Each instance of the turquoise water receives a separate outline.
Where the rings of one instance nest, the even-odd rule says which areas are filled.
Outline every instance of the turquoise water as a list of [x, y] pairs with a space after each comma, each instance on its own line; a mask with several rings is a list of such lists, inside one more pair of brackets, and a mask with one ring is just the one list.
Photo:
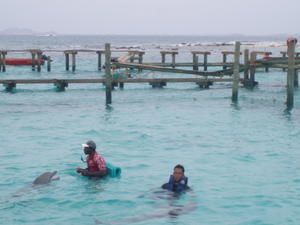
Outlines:
[[[96, 220], [109, 224], [132, 224], [134, 220], [138, 224], [236, 224], [242, 225], [273, 224], [287, 224], [296, 225], [300, 219], [300, 157], [299, 153], [300, 135], [300, 93], [296, 90], [294, 110], [285, 111], [285, 73], [275, 70], [268, 74], [260, 72], [256, 75], [260, 85], [254, 90], [240, 89], [238, 105], [231, 105], [231, 84], [217, 84], [208, 90], [201, 90], [194, 84], [169, 84], [163, 89], [153, 89], [147, 84], [126, 84], [124, 90], [114, 90], [113, 95], [113, 104], [110, 108], [105, 107], [105, 88], [100, 84], [70, 85], [65, 92], [56, 93], [52, 85], [19, 85], [15, 94], [0, 91], [0, 155], [1, 159], [0, 200], [0, 224], [95, 224]], [[108, 161], [122, 168], [122, 177], [102, 180], [91, 180], [78, 176], [74, 169], [78, 166], [84, 166], [80, 159], [82, 151], [80, 145], [88, 139], [96, 140], [98, 149]], [[0, 74], [1, 78], [18, 77], [96, 77], [101, 76], [94, 68], [93, 55], [85, 55], [75, 74], [63, 72], [63, 61], [58, 61], [51, 75], [44, 71], [40, 74], [32, 73], [29, 68], [7, 68], [8, 73]], [[178, 163], [184, 164], [193, 192], [174, 199], [162, 193], [155, 194], [161, 184], [166, 182], [173, 166]], [[43, 187], [18, 191], [26, 187], [42, 172], [57, 170], [61, 179]], [[173, 209], [174, 205], [186, 207], [187, 211], [176, 217], [168, 215], [169, 210]], [[22, 46], [21, 42], [6, 40], [10, 46], [18, 47]], [[151, 52], [149, 58], [159, 59], [155, 51]], [[41, 47], [48, 46], [48, 42], [40, 40]], [[11, 197], [15, 192], [21, 193], [20, 197]], [[137, 42], [143, 43], [142, 37], [136, 37]], [[150, 74], [145, 72], [136, 76], [146, 76]], [[150, 76], [160, 77], [158, 72]], [[198, 207], [189, 209], [191, 204]], [[86, 43], [82, 37], [82, 44]]]

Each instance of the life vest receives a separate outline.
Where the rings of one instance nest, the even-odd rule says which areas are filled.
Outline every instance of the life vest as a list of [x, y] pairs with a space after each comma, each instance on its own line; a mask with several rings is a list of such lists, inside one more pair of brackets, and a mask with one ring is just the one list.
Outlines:
[[178, 193], [179, 193], [186, 190], [187, 188], [188, 190], [188, 178], [184, 176], [177, 182], [176, 183], [173, 175], [171, 175], [169, 179], [169, 182], [164, 185], [164, 188], [170, 191], [172, 191]]

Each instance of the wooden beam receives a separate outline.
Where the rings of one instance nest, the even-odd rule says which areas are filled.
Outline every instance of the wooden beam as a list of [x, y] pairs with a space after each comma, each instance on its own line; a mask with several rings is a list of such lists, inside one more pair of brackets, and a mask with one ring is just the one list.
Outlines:
[[[198, 78], [132, 78], [122, 79], [122, 78], [114, 80], [114, 81], [118, 82], [131, 83], [140, 83], [159, 82], [164, 81], [162, 82], [175, 83], [187, 83], [208, 82], [232, 82], [233, 78], [202, 78], [196, 77]], [[60, 82], [65, 82], [69, 84], [81, 84], [102, 83], [106, 81], [106, 79], [104, 78], [93, 78], [83, 79], [85, 78], [79, 79], [80, 78], [76, 79], [0, 79], [0, 84], [7, 84], [11, 83], [20, 84], [52, 84]]]
[[112, 64], [118, 67], [131, 68], [139, 69], [139, 68], [147, 70], [163, 72], [179, 73], [184, 74], [188, 74], [204, 76], [218, 76], [231, 75], [233, 74], [233, 70], [232, 69], [216, 71], [205, 72], [201, 71], [197, 71], [181, 69], [177, 69], [169, 68], [158, 66], [149, 65], [132, 63], [121, 63], [117, 62]]

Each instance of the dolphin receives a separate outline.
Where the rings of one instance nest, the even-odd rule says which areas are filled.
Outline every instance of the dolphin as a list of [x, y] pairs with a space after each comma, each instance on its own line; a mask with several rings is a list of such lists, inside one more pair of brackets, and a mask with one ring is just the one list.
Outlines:
[[23, 195], [25, 193], [31, 192], [32, 190], [33, 189], [41, 187], [42, 185], [46, 185], [52, 183], [50, 182], [54, 180], [58, 180], [60, 179], [57, 175], [56, 177], [57, 171], [52, 171], [54, 172], [46, 172], [40, 175], [28, 186], [27, 187], [23, 188], [12, 195], [12, 197], [19, 197]]
[[46, 172], [42, 174], [35, 179], [32, 184], [35, 185], [43, 185], [48, 184], [53, 180], [57, 180], [60, 178], [54, 175], [58, 174], [57, 173], [57, 171], [52, 171], [54, 172]]

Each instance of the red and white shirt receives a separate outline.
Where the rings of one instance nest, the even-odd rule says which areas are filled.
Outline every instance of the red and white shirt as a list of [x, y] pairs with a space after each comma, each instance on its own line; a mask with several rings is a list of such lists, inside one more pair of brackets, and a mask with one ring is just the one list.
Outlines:
[[105, 171], [106, 171], [106, 163], [103, 157], [95, 151], [95, 152], [90, 155], [87, 156], [87, 161], [88, 171], [92, 172]]

